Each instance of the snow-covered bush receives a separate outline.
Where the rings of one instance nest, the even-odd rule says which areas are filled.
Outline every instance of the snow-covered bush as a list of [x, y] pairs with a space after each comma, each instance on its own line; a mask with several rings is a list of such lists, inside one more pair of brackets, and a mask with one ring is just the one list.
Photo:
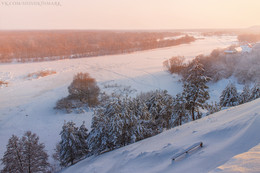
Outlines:
[[57, 101], [55, 108], [56, 109], [66, 110], [68, 112], [66, 113], [70, 113], [74, 110], [78, 113], [84, 112], [83, 108], [87, 109], [90, 107], [94, 107], [98, 105], [99, 103], [99, 98], [100, 90], [94, 78], [90, 77], [88, 73], [78, 73], [78, 74], [74, 76], [73, 82], [71, 84], [68, 88], [69, 94], [70, 95]]
[[185, 58], [184, 60], [184, 57], [179, 56], [175, 56], [171, 58], [170, 59], [163, 62], [164, 67], [171, 73], [175, 73], [179, 74], [185, 69], [186, 65], [184, 62]]
[[89, 107], [96, 106], [98, 103], [98, 97], [100, 89], [99, 88], [96, 83], [96, 80], [93, 78], [87, 73], [78, 73], [78, 74], [74, 76], [73, 82], [71, 84], [68, 88], [69, 93], [69, 97], [73, 99], [77, 99], [84, 103], [88, 104]]
[[232, 83], [229, 83], [226, 87], [222, 92], [222, 93], [220, 97], [220, 105], [223, 107], [228, 107], [235, 106], [239, 104], [239, 97], [236, 86]]

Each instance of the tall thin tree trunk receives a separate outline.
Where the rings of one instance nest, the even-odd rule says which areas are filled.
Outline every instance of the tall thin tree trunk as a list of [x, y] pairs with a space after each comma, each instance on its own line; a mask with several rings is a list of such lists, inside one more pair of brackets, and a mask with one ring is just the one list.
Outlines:
[[195, 118], [194, 111], [194, 106], [191, 111], [192, 115], [192, 119], [194, 122]]

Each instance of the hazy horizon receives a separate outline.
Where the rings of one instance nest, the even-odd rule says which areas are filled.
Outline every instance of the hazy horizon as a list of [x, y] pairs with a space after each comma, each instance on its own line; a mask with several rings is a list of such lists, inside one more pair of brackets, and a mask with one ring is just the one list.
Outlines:
[[[194, 1], [186, 0], [164, 0], [160, 1], [154, 0], [144, 0], [140, 1], [134, 0], [98, 0], [94, 1], [86, 0], [77, 0], [73, 1], [65, 0], [47, 0], [43, 1], [21, 0], [0, 0], [0, 30], [157, 30], [200, 29], [235, 29], [246, 28], [260, 24], [258, 17], [260, 14], [259, 6], [260, 8], [260, 1], [256, 0], [231, 0], [227, 1], [221, 0], [198, 0]], [[32, 2], [35, 4], [30, 4]], [[43, 2], [46, 4], [41, 4]]]

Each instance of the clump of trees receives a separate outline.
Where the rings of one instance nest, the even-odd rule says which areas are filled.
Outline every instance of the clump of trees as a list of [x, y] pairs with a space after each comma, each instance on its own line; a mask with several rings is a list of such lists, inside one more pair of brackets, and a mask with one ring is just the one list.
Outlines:
[[165, 91], [160, 91], [154, 91], [140, 94], [136, 98], [124, 97], [110, 97], [110, 100], [104, 106], [97, 109], [94, 114], [92, 122], [92, 129], [89, 135], [88, 139], [91, 153], [94, 154], [102, 153], [108, 151], [124, 146], [157, 134], [163, 131], [163, 129], [167, 129], [171, 128], [170, 123], [173, 117], [171, 111], [173, 102], [173, 98]]
[[44, 149], [45, 147], [43, 143], [39, 143], [39, 138], [36, 134], [31, 132], [32, 131], [27, 131], [23, 136], [22, 138], [18, 138], [17, 136], [13, 135], [12, 136], [9, 140], [7, 145], [7, 149], [2, 159], [1, 160], [4, 167], [2, 171], [1, 169], [1, 173], [22, 173], [26, 172], [31, 173], [37, 173], [39, 172], [46, 173], [50, 171], [50, 165], [48, 162], [48, 156], [45, 150]]
[[[212, 82], [216, 82], [222, 79], [226, 79], [232, 76], [236, 77], [239, 83], [243, 84], [250, 83], [257, 81], [259, 81], [260, 71], [260, 46], [254, 46], [251, 52], [247, 53], [225, 54], [223, 49], [217, 49], [212, 51], [210, 55], [206, 56], [202, 55], [197, 56], [197, 58], [204, 67], [205, 72], [205, 76], [210, 77]], [[172, 58], [164, 62], [164, 65], [170, 73], [175, 73], [185, 77], [186, 72], [188, 71], [191, 66], [189, 65], [192, 61], [186, 64], [183, 57], [172, 57]]]
[[79, 73], [74, 76], [74, 78], [72, 82], [68, 88], [69, 94], [67, 97], [63, 98], [56, 103], [56, 109], [64, 109], [68, 112], [72, 112], [73, 109], [81, 108], [85, 107], [86, 108], [98, 106], [99, 102], [98, 98], [100, 91], [95, 79], [91, 77], [88, 73]]
[[256, 82], [252, 88], [250, 90], [249, 85], [245, 85], [242, 92], [240, 93], [237, 92], [237, 88], [236, 87], [233, 83], [229, 83], [223, 91], [220, 97], [220, 105], [223, 107], [228, 107], [235, 106], [241, 104], [260, 98], [260, 86], [259, 82]]

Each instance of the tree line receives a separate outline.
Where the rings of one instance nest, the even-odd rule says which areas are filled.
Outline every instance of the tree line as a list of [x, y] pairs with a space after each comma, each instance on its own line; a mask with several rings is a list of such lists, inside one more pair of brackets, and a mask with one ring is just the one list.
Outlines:
[[162, 38], [175, 36], [183, 34], [176, 32], [139, 32], [107, 31], [0, 31], [0, 62], [9, 62], [16, 61], [20, 62], [52, 60], [74, 58], [98, 56], [105, 55], [127, 53], [144, 50], [179, 45], [179, 44], [188, 43], [195, 41], [194, 37], [186, 35], [178, 39], [168, 40]]

